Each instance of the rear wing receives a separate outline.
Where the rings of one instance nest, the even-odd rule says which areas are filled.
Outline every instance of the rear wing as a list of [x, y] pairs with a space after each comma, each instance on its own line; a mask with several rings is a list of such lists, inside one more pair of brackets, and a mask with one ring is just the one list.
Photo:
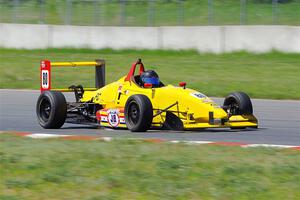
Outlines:
[[53, 67], [89, 67], [94, 66], [95, 68], [95, 88], [83, 88], [87, 91], [88, 90], [96, 90], [104, 86], [105, 84], [105, 61], [101, 59], [99, 59], [94, 61], [88, 62], [52, 62], [48, 60], [42, 60], [40, 63], [40, 91], [42, 92], [50, 90], [52, 90], [64, 92], [70, 92], [74, 90], [68, 88], [64, 89], [64, 88], [60, 89], [56, 88], [57, 89], [52, 89], [51, 86], [51, 71]]

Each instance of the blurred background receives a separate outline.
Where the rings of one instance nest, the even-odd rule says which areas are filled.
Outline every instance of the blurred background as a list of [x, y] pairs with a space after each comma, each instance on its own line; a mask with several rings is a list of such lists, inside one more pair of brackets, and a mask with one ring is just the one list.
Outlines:
[[[53, 62], [66, 61], [91, 61], [97, 59], [105, 59], [107, 84], [127, 74], [131, 63], [141, 57], [147, 69], [155, 69], [163, 83], [177, 85], [182, 81], [187, 81], [187, 87], [195, 89], [209, 96], [224, 97], [234, 91], [244, 91], [253, 98], [266, 99], [283, 99], [288, 101], [253, 100], [255, 115], [259, 120], [260, 129], [248, 131], [219, 131], [206, 130], [199, 132], [165, 132], [158, 137], [172, 139], [223, 141], [232, 147], [208, 145], [194, 145], [155, 143], [120, 139], [124, 138], [155, 137], [161, 133], [132, 134], [122, 130], [116, 131], [67, 126], [59, 132], [53, 129], [48, 133], [67, 134], [102, 135], [118, 138], [110, 142], [91, 141], [43, 140], [25, 139], [11, 135], [0, 134], [0, 199], [81, 199], [85, 200], [106, 199], [262, 199], [300, 199], [300, 155], [298, 151], [267, 148], [236, 148], [235, 143], [269, 144], [300, 145], [300, 105], [300, 0], [0, 0], [0, 130], [20, 130], [24, 135], [28, 132], [47, 133], [36, 123], [35, 108], [38, 92], [18, 89], [40, 89], [40, 61], [46, 59]], [[58, 88], [66, 88], [72, 85], [94, 86], [94, 68], [59, 68], [52, 71], [52, 86]]]
[[49, 24], [82, 25], [105, 26], [187, 26], [210, 25], [300, 25], [300, 0], [0, 0], [1, 7], [0, 10], [0, 23]]
[[[109, 67], [106, 80], [110, 82], [127, 73], [129, 65], [139, 57], [143, 59], [146, 65], [159, 67], [161, 78], [170, 84], [175, 84], [184, 79], [189, 80], [189, 87], [197, 89], [210, 96], [224, 96], [232, 91], [247, 91], [252, 97], [261, 98], [290, 99], [300, 99], [299, 61], [300, 41], [300, 0], [0, 0], [0, 81], [0, 88], [38, 88], [38, 64], [42, 58], [54, 61], [81, 60], [92, 60], [96, 58], [105, 58]], [[58, 72], [55, 83], [59, 86], [67, 86], [79, 74], [76, 84], [80, 79], [82, 85], [93, 85], [89, 79], [91, 71], [71, 72], [64, 73]], [[182, 76], [170, 76], [169, 69], [173, 69]], [[199, 78], [193, 74], [206, 75]], [[21, 69], [25, 62], [26, 66]], [[277, 90], [272, 89], [276, 86]]]

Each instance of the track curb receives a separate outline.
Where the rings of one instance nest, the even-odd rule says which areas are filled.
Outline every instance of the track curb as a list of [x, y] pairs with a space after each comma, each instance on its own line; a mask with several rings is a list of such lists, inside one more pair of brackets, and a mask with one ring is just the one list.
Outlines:
[[[143, 142], [156, 143], [182, 144], [193, 145], [205, 145], [226, 146], [248, 148], [256, 148], [258, 147], [269, 148], [292, 149], [300, 151], [300, 146], [287, 145], [269, 144], [252, 144], [236, 142], [210, 141], [198, 141], [176, 140], [171, 140], [156, 138], [126, 138], [129, 140], [138, 140]], [[95, 136], [77, 135], [66, 135], [48, 134], [42, 133], [20, 132], [6, 132], [0, 131], [0, 133], [12, 134], [17, 136], [30, 138], [37, 139], [49, 139], [54, 138], [67, 140], [88, 141], [98, 141], [109, 142], [115, 140], [125, 140], [123, 139], [116, 139], [112, 137]]]

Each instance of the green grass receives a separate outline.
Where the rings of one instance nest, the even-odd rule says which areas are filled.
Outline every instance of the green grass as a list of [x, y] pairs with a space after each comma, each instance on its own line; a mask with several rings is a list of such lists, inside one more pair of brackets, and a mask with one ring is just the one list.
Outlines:
[[[224, 96], [233, 91], [244, 91], [250, 94], [251, 97], [260, 98], [283, 99], [300, 99], [300, 54], [287, 54], [276, 52], [261, 54], [255, 54], [243, 52], [231, 53], [218, 55], [214, 54], [200, 54], [195, 51], [132, 50], [122, 50], [118, 51], [107, 49], [103, 50], [75, 49], [22, 50], [6, 49], [0, 49], [0, 88], [8, 88], [39, 89], [39, 63], [41, 59], [49, 59], [52, 61], [87, 61], [102, 58], [106, 60], [106, 77], [108, 83], [118, 80], [121, 77], [128, 73], [131, 65], [138, 58], [142, 58], [145, 64], [146, 68], [156, 70], [160, 76], [161, 80], [165, 83], [177, 85], [181, 81], [186, 81], [188, 87], [198, 90], [210, 96]], [[79, 68], [71, 69], [61, 68], [53, 70], [53, 87], [67, 87], [73, 84], [81, 84], [86, 87], [90, 86], [94, 86], [94, 68]]]
[[[120, 5], [119, 1], [105, 1], [105, 3], [95, 3], [91, 1], [74, 1], [70, 11], [72, 14], [71, 24], [78, 25], [120, 25], [123, 20], [126, 26], [143, 26], [152, 25], [156, 26], [169, 25], [207, 25], [209, 20], [208, 4], [208, 0], [187, 0], [183, 1], [182, 6], [184, 11], [182, 16], [180, 5], [177, 0], [172, 0], [168, 1], [159, 0], [151, 6], [154, 10], [152, 18], [151, 9], [146, 1], [137, 1], [128, 1], [125, 5], [123, 19], [121, 18], [122, 9]], [[274, 23], [288, 25], [300, 25], [300, 0], [295, 0], [285, 4], [278, 4], [275, 18], [273, 19], [271, 3], [256, 3], [254, 1], [247, 1], [245, 17], [246, 16], [245, 24], [272, 24]], [[16, 22], [21, 23], [40, 23], [40, 5], [34, 0], [21, 1], [20, 5], [16, 10], [12, 5], [12, 1], [2, 0], [3, 2], [0, 8], [0, 22], [12, 22], [14, 17]], [[233, 25], [240, 24], [240, 15], [241, 9], [239, 0], [213, 0], [212, 9], [212, 24], [217, 25]], [[50, 24], [65, 24], [67, 5], [65, 0], [48, 0], [45, 5], [45, 23]]]
[[1, 175], [0, 186], [0, 199], [28, 199], [33, 200], [46, 199], [78, 199], [83, 200], [106, 199], [206, 199], [275, 199], [300, 199], [300, 154], [297, 150], [254, 148], [226, 147], [205, 145], [199, 146], [179, 144], [156, 144], [130, 140], [120, 140], [107, 143], [94, 141], [67, 141], [56, 139], [42, 140], [21, 138], [6, 134], [0, 134], [0, 171]]

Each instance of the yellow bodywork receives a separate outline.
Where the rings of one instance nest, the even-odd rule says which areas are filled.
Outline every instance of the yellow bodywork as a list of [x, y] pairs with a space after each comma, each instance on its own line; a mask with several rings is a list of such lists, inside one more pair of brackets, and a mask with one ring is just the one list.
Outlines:
[[[162, 127], [166, 117], [166, 112], [159, 113], [163, 110], [171, 106], [168, 111], [173, 113], [179, 117], [183, 123], [185, 129], [234, 127], [257, 127], [257, 120], [253, 115], [243, 116], [239, 115], [231, 116], [229, 119], [226, 112], [209, 98], [199, 92], [191, 89], [180, 87], [176, 87], [172, 85], [168, 85], [158, 88], [142, 88], [133, 81], [125, 81], [125, 76], [117, 81], [107, 85], [102, 88], [95, 91], [86, 91], [81, 101], [84, 102], [92, 100], [95, 103], [101, 104], [104, 109], [124, 109], [127, 100], [131, 95], [138, 94], [146, 95], [151, 101], [153, 108], [154, 116], [152, 124], [153, 127]], [[209, 112], [213, 112], [213, 116], [216, 122], [214, 123], [209, 123]], [[223, 119], [224, 123], [220, 123]]]
[[[157, 88], [145, 88], [141, 87], [132, 80], [128, 80], [125, 75], [117, 81], [109, 84], [99, 89], [91, 88], [86, 88], [82, 98], [79, 100], [82, 102], [92, 102], [102, 105], [103, 109], [98, 111], [100, 116], [104, 117], [108, 113], [104, 110], [117, 110], [119, 117], [125, 120], [123, 111], [119, 112], [119, 110], [124, 110], [127, 99], [134, 94], [142, 94], [147, 96], [151, 101], [153, 108], [153, 116], [152, 127], [161, 127], [164, 123], [166, 119], [166, 111], [171, 112], [177, 116], [183, 123], [183, 129], [222, 128], [229, 127], [233, 128], [238, 127], [258, 127], [257, 120], [253, 115], [236, 115], [230, 116], [219, 106], [206, 96], [199, 92], [188, 88], [169, 85]], [[93, 62], [62, 62], [50, 63], [54, 67], [70, 67], [93, 66], [102, 65], [101, 60]], [[64, 92], [70, 92], [74, 90], [70, 89], [51, 89], [54, 90]], [[127, 128], [124, 120], [123, 123], [119, 123], [117, 127]], [[108, 121], [100, 124], [104, 126], [109, 126], [109, 120], [105, 120]], [[214, 120], [210, 122], [210, 113], [211, 113]]]

